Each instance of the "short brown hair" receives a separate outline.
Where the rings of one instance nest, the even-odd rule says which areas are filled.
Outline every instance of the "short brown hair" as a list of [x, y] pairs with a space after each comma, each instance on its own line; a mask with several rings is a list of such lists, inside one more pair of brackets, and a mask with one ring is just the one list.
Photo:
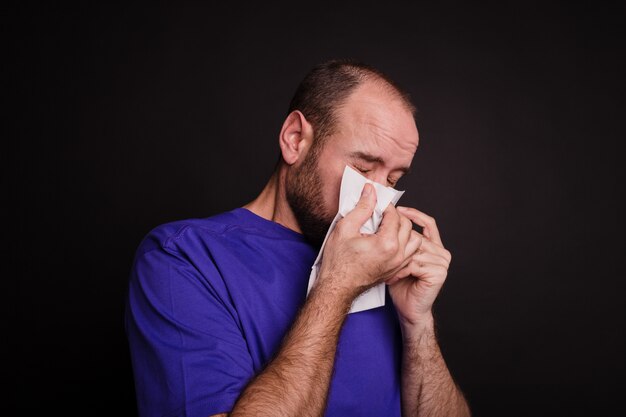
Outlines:
[[334, 59], [317, 65], [306, 75], [299, 85], [289, 105], [288, 114], [295, 110], [299, 110], [313, 126], [315, 137], [315, 147], [319, 149], [324, 139], [333, 133], [336, 122], [336, 108], [344, 102], [347, 98], [363, 81], [370, 80], [382, 81], [385, 86], [389, 87], [390, 93], [398, 95], [411, 113], [415, 113], [416, 108], [412, 102], [408, 93], [381, 71], [365, 63], [350, 59]]

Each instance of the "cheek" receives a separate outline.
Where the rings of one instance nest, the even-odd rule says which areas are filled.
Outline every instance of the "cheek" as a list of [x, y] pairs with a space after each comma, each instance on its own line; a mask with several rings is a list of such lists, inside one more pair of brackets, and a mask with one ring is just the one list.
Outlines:
[[344, 165], [342, 165], [340, 172], [331, 172], [327, 170], [321, 173], [323, 186], [322, 191], [325, 207], [324, 206], [325, 211], [329, 216], [333, 216], [337, 213], [338, 209], [340, 189]]
[[334, 217], [338, 210], [340, 188], [342, 176], [347, 163], [342, 156], [342, 150], [335, 147], [335, 142], [328, 142], [325, 146], [319, 157], [318, 164], [318, 172], [322, 181], [322, 194], [325, 206], [324, 210], [328, 216]]
[[339, 199], [339, 189], [334, 188], [331, 190], [329, 186], [329, 190], [326, 193], [325, 197], [326, 205], [326, 210], [328, 214], [333, 216], [337, 213], [338, 209]]

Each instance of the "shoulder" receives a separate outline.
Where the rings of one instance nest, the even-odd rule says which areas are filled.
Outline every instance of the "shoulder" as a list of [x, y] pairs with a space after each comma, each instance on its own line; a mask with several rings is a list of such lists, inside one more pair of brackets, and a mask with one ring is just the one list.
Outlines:
[[245, 208], [237, 208], [205, 218], [194, 218], [164, 223], [150, 230], [141, 241], [135, 253], [134, 267], [157, 264], [162, 268], [165, 264], [172, 265], [175, 260], [176, 265], [188, 264], [202, 272], [214, 265], [223, 272], [223, 268], [230, 268], [234, 265], [267, 263], [274, 261], [284, 263], [284, 257], [276, 258], [278, 252], [292, 252], [303, 253], [308, 256], [311, 248], [302, 235], [277, 223], [260, 217]]
[[136, 257], [140, 257], [149, 252], [156, 250], [162, 250], [180, 252], [185, 252], [185, 247], [195, 247], [199, 242], [218, 239], [222, 236], [229, 230], [237, 226], [237, 218], [234, 210], [221, 213], [205, 218], [191, 218], [173, 221], [161, 224], [150, 230], [143, 238], [139, 244], [136, 251]]
[[[131, 290], [150, 298], [153, 305], [169, 305], [174, 294], [186, 294], [189, 300], [207, 292], [211, 293], [213, 297], [222, 298], [220, 290], [223, 286], [221, 273], [216, 265], [216, 258], [223, 258], [225, 237], [235, 221], [229, 211], [206, 218], [191, 218], [164, 223], [155, 227], [146, 234], [140, 242], [135, 252], [130, 273]], [[204, 290], [198, 292], [199, 287]]]

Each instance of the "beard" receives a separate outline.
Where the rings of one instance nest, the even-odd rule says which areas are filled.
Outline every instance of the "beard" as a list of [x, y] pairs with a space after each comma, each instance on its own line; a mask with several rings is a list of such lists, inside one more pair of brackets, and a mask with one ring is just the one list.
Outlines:
[[326, 212], [322, 192], [323, 186], [318, 163], [320, 149], [311, 149], [300, 167], [296, 168], [294, 174], [289, 176], [286, 182], [286, 198], [303, 234], [308, 241], [316, 247], [320, 247], [331, 224], [334, 216]]

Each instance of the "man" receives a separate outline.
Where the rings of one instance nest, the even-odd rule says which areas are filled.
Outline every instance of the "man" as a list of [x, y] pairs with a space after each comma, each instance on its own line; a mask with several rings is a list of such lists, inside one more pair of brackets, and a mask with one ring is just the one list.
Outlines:
[[[126, 327], [130, 344], [139, 409], [141, 416], [323, 416], [469, 416], [469, 408], [446, 367], [435, 337], [431, 307], [447, 275], [451, 254], [444, 248], [434, 220], [419, 210], [388, 205], [377, 233], [363, 236], [358, 230], [372, 215], [376, 201], [375, 188], [367, 184], [355, 209], [339, 222], [325, 245], [323, 262], [310, 294], [306, 295], [309, 275], [321, 243], [337, 210], [341, 176], [346, 164], [373, 181], [392, 187], [409, 168], [419, 140], [413, 115], [414, 109], [406, 94], [381, 72], [367, 65], [346, 61], [331, 61], [319, 65], [306, 76], [296, 92], [279, 135], [281, 158], [267, 185], [256, 199], [240, 208], [204, 219], [192, 219], [159, 226], [147, 235], [137, 251], [129, 289]], [[364, 291], [384, 281], [388, 287], [386, 306], [348, 314], [353, 300]], [[413, 222], [424, 229], [422, 233], [413, 230]]]

